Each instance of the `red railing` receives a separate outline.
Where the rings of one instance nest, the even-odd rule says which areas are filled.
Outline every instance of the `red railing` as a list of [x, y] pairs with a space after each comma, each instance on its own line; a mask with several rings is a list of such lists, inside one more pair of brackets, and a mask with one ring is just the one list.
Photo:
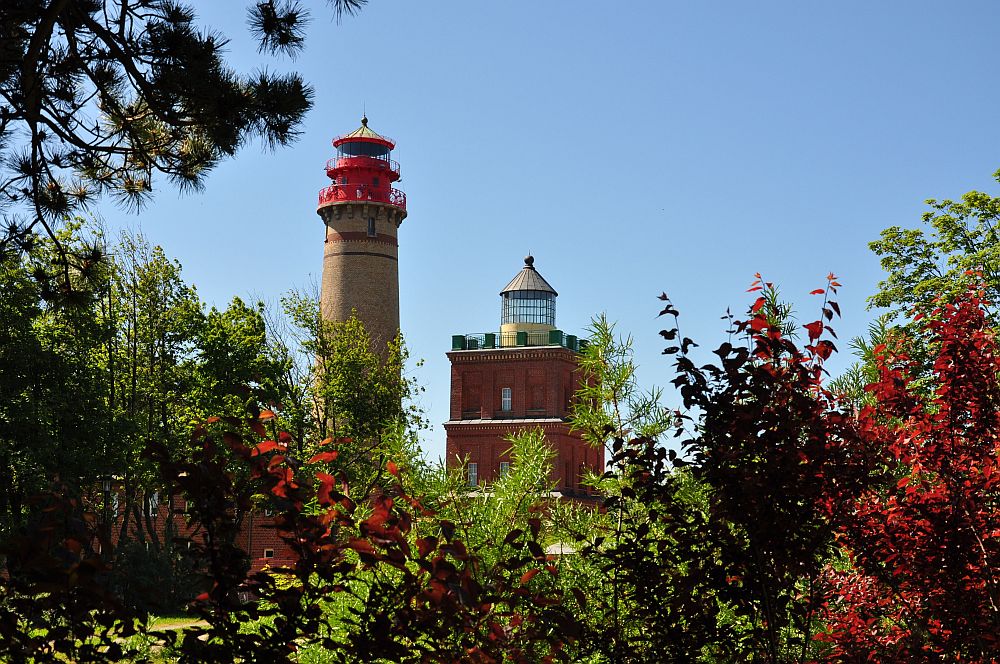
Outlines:
[[319, 205], [341, 202], [362, 201], [369, 201], [389, 204], [406, 210], [406, 196], [404, 192], [393, 188], [387, 190], [383, 188], [378, 189], [364, 184], [333, 184], [319, 191]]
[[363, 156], [352, 156], [346, 157], [343, 156], [331, 158], [326, 164], [326, 171], [328, 176], [332, 177], [331, 172], [337, 168], [352, 167], [364, 167], [389, 170], [398, 176], [400, 175], [400, 167], [398, 162], [394, 160]]

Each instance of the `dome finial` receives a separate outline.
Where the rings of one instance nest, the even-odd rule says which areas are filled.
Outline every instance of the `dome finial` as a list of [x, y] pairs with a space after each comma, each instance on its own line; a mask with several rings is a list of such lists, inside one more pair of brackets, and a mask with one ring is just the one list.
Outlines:
[[364, 114], [361, 121], [362, 125], [362, 126], [367, 127], [368, 121], [368, 117], [367, 119], [366, 114]]
[[534, 258], [531, 254], [529, 249], [529, 253], [524, 259], [525, 266], [533, 269]]

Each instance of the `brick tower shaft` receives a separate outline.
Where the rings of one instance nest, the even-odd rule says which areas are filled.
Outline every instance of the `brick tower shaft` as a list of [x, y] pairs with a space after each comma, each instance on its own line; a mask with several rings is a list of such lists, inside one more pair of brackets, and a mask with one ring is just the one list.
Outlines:
[[[326, 225], [326, 231], [321, 288], [321, 310], [324, 320], [344, 321], [355, 311], [374, 342], [381, 348], [397, 336], [400, 328], [399, 318], [398, 253], [397, 229], [405, 214], [390, 206], [356, 203], [321, 208], [320, 214]], [[375, 233], [370, 235], [367, 228], [374, 223]]]

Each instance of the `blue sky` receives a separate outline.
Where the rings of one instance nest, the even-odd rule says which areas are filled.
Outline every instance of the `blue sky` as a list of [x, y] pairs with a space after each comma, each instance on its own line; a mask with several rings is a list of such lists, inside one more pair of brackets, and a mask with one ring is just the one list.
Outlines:
[[[305, 52], [295, 61], [261, 57], [246, 31], [242, 3], [197, 3], [200, 21], [230, 37], [229, 55], [236, 69], [299, 70], [315, 89], [315, 104], [295, 145], [269, 154], [254, 144], [210, 174], [205, 192], [179, 195], [160, 181], [152, 204], [135, 217], [105, 204], [100, 211], [109, 226], [138, 228], [183, 264], [185, 276], [209, 303], [224, 307], [233, 295], [276, 301], [284, 291], [319, 281], [323, 242], [315, 195], [328, 181], [321, 167], [333, 153], [329, 139], [357, 128], [364, 107], [374, 130], [395, 138], [410, 213], [400, 230], [401, 324], [413, 357], [426, 360], [414, 373], [427, 390], [420, 400], [435, 428], [425, 436], [425, 451], [443, 455], [448, 396], [450, 335], [498, 328], [501, 289], [533, 252], [539, 272], [559, 291], [557, 324], [577, 334], [601, 311], [633, 337], [643, 383], [667, 385], [673, 373], [658, 333], [659, 292], [668, 292], [681, 312], [682, 330], [709, 351], [724, 339], [724, 310], [741, 311], [750, 300], [744, 292], [758, 270], [778, 285], [806, 322], [816, 317], [819, 302], [807, 295], [833, 270], [844, 284], [839, 300], [845, 317], [836, 326], [842, 340], [862, 333], [873, 314], [864, 309], [882, 274], [867, 246], [888, 225], [917, 226], [925, 198], [954, 198], [971, 189], [998, 191], [991, 174], [1000, 166], [1000, 88], [995, 83], [1000, 2], [802, 2], [581, 2], [501, 3], [372, 1], [359, 15], [336, 25], [326, 5], [316, 0]], [[831, 366], [835, 372], [849, 361], [844, 352]]]

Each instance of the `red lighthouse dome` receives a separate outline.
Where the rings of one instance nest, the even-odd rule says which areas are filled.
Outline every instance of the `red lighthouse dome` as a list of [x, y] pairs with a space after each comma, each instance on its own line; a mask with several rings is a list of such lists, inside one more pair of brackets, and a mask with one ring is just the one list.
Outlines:
[[341, 202], [368, 201], [388, 204], [403, 210], [405, 216], [406, 194], [390, 185], [400, 179], [399, 163], [390, 158], [396, 142], [369, 129], [367, 117], [362, 117], [362, 126], [350, 133], [333, 139], [333, 144], [338, 154], [326, 163], [326, 173], [333, 183], [319, 192], [319, 206]]

